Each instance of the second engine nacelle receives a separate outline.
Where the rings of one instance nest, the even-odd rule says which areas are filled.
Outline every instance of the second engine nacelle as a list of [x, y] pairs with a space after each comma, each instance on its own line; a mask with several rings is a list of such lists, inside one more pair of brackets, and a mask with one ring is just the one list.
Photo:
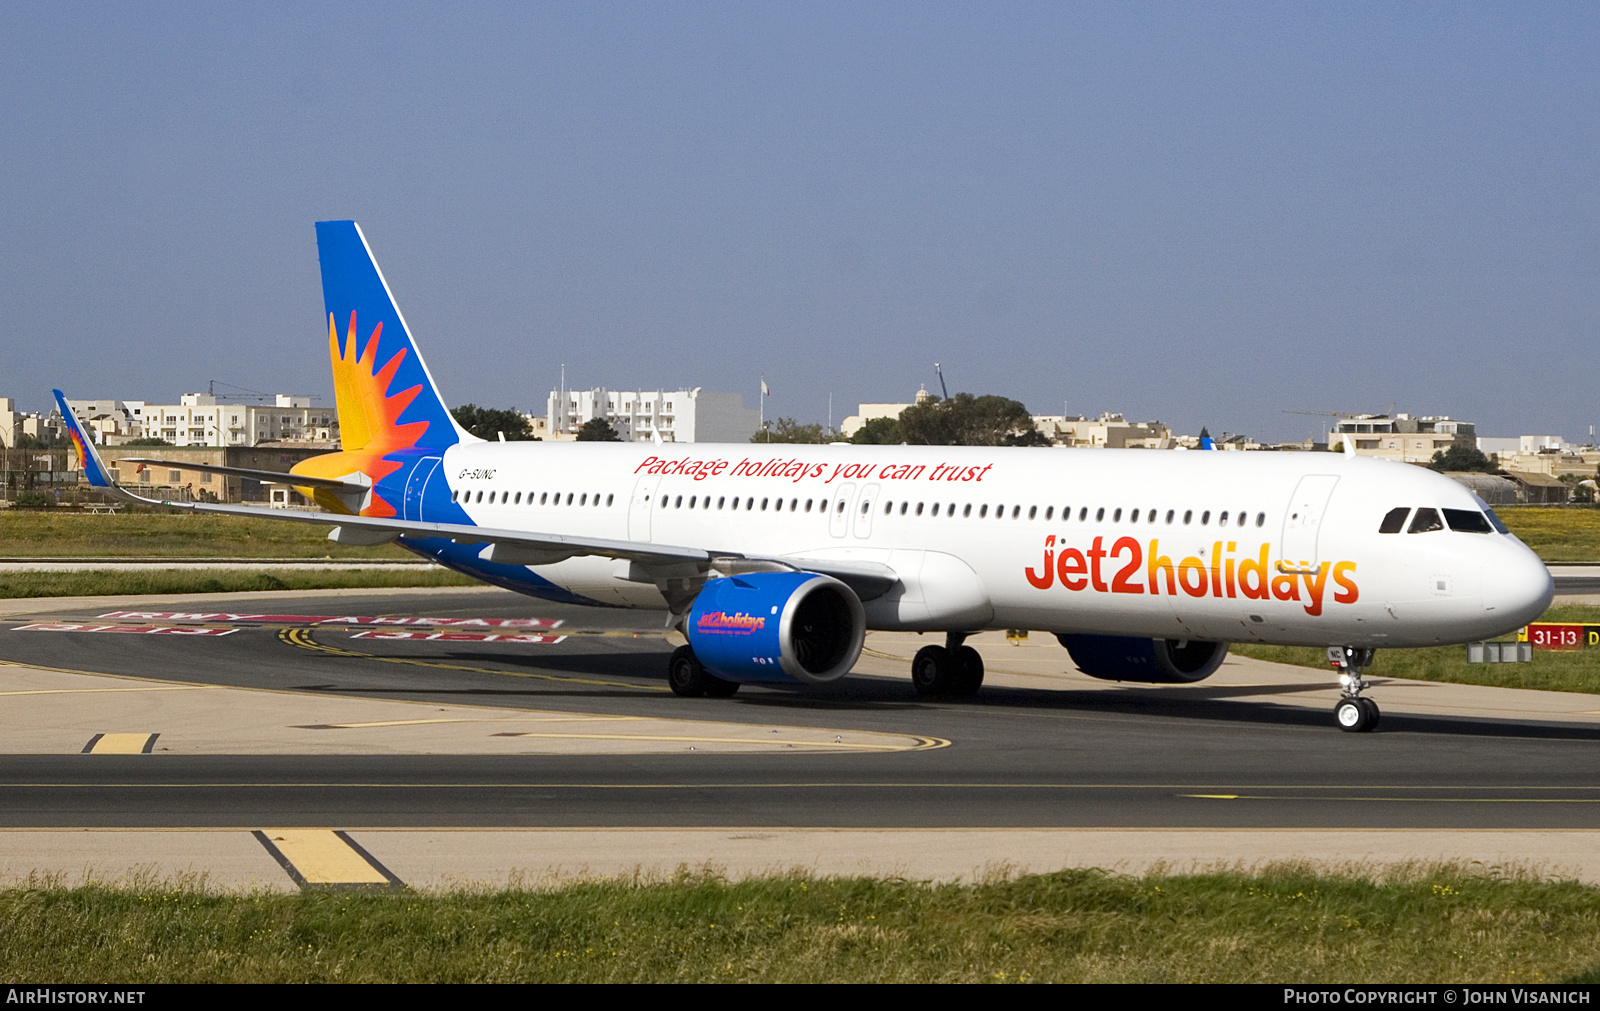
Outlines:
[[1229, 643], [1192, 640], [1187, 641], [1098, 635], [1060, 634], [1056, 636], [1082, 672], [1098, 679], [1147, 683], [1193, 683], [1204, 679], [1216, 671], [1227, 654]]
[[864, 643], [865, 621], [864, 608], [853, 590], [835, 578], [811, 573], [772, 572], [708, 580], [688, 613], [684, 632], [696, 656], [708, 671], [724, 680], [742, 683], [789, 683], [820, 685], [842, 678], [855, 664]]

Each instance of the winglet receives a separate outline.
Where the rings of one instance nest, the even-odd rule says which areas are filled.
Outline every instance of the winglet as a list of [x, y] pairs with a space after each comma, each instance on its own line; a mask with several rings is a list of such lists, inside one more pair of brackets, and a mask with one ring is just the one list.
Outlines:
[[52, 390], [78, 459], [79, 466], [92, 486], [99, 488], [117, 488], [116, 483], [110, 476], [95, 447], [94, 443], [69, 406], [61, 390]]

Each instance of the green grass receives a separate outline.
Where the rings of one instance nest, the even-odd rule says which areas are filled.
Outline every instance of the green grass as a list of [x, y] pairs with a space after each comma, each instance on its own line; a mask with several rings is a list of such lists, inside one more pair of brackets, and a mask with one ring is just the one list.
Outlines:
[[1591, 508], [1509, 507], [1496, 507], [1497, 513], [1508, 528], [1548, 563], [1557, 562], [1577, 562], [1600, 563], [1600, 509]]
[[1358, 873], [1328, 874], [1289, 865], [1260, 872], [1128, 877], [1085, 869], [959, 886], [893, 880], [784, 876], [730, 883], [711, 875], [685, 875], [668, 882], [595, 882], [553, 890], [451, 894], [319, 892], [225, 896], [190, 888], [27, 887], [0, 893], [0, 976], [15, 982], [751, 982], [1547, 982], [1600, 980], [1600, 888], [1515, 875], [1491, 876], [1452, 867], [1404, 870], [1381, 881]]
[[[1534, 651], [1532, 663], [1467, 663], [1465, 645], [1417, 649], [1379, 649], [1367, 675], [1519, 688], [1600, 693], [1600, 649], [1592, 648], [1570, 651]], [[1330, 670], [1324, 648], [1287, 647], [1237, 643], [1230, 646], [1230, 653], [1273, 662]], [[1600, 623], [1600, 607], [1585, 605], [1558, 605], [1548, 610], [1539, 620], [1549, 622]]]
[[92, 570], [69, 572], [0, 572], [0, 598], [125, 595], [359, 588], [467, 586], [483, 584], [466, 576], [441, 568], [418, 569], [403, 567], [396, 571], [379, 569], [242, 571], [238, 570], [156, 570], [127, 572]]
[[327, 539], [327, 526], [218, 515], [154, 513], [99, 515], [67, 512], [0, 510], [0, 557], [81, 557], [410, 558], [403, 549], [390, 545], [360, 547], [335, 544]]

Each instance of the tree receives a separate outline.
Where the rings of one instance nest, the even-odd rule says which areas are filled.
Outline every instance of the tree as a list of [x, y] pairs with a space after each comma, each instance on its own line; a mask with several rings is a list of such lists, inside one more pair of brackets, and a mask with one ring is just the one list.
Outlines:
[[144, 437], [126, 441], [121, 445], [129, 447], [157, 447], [172, 446], [175, 444], [165, 439], [154, 437]]
[[621, 437], [605, 418], [594, 418], [584, 423], [580, 428], [576, 437], [577, 441], [622, 442]]
[[1428, 465], [1429, 469], [1442, 472], [1478, 472], [1494, 474], [1503, 473], [1497, 464], [1476, 447], [1458, 444], [1452, 446], [1447, 450], [1436, 452]]
[[485, 440], [497, 441], [502, 433], [507, 441], [537, 441], [526, 417], [515, 409], [499, 409], [481, 408], [469, 403], [453, 409], [451, 413], [459, 424], [470, 433]]
[[905, 409], [898, 420], [904, 442], [913, 445], [1021, 446], [1048, 446], [1050, 441], [1037, 430], [1025, 406], [1020, 402], [993, 395], [979, 396], [960, 392], [948, 400], [933, 398]]
[[898, 418], [881, 417], [869, 419], [849, 440], [856, 445], [896, 445], [905, 443], [906, 439]]
[[765, 429], [751, 436], [750, 441], [754, 443], [788, 443], [821, 444], [835, 441], [833, 436], [819, 424], [802, 425], [792, 418], [779, 418], [774, 422], [768, 423]]

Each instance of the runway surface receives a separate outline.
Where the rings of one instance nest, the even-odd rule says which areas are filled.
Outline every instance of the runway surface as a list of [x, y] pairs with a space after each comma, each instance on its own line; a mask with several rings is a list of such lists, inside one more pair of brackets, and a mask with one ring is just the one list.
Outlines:
[[[40, 829], [250, 829], [279, 826], [355, 829], [906, 830], [1287, 831], [1318, 854], [1315, 830], [1495, 833], [1499, 854], [1520, 852], [1504, 833], [1600, 833], [1600, 698], [1408, 682], [1381, 685], [1371, 693], [1385, 709], [1378, 732], [1352, 736], [1334, 728], [1332, 674], [1239, 660], [1194, 687], [1125, 686], [1084, 679], [1054, 642], [1013, 644], [995, 633], [979, 641], [991, 674], [977, 700], [930, 703], [915, 696], [905, 665], [919, 638], [874, 634], [856, 673], [835, 687], [802, 693], [746, 688], [730, 700], [681, 700], [665, 690], [664, 665], [671, 648], [658, 614], [557, 606], [494, 591], [364, 591], [128, 601], [9, 602], [0, 617], [0, 677], [10, 754], [0, 755], [0, 829], [16, 831]], [[1328, 859], [1352, 858], [1346, 834], [1329, 839]]]

